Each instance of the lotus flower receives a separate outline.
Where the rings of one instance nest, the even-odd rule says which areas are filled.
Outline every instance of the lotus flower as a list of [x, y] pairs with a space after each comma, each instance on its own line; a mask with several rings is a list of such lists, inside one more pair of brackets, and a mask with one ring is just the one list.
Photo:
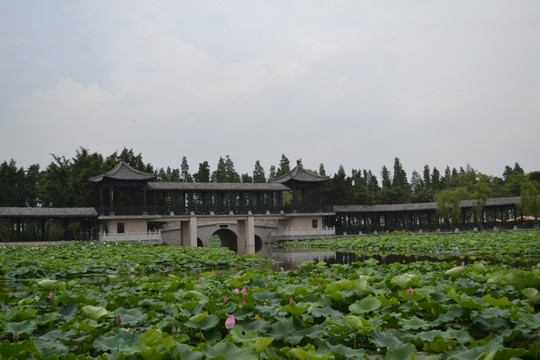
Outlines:
[[215, 270], [212, 270], [211, 273], [213, 275], [215, 275]]
[[235, 288], [233, 291], [234, 294], [238, 294], [240, 292], [238, 288]]
[[247, 290], [245, 285], [242, 290], [242, 293], [243, 295], [247, 295]]
[[246, 305], [247, 304], [246, 300], [243, 300], [242, 305]]
[[11, 308], [9, 307], [7, 307], [6, 310], [6, 314], [10, 313], [11, 312]]
[[318, 290], [322, 290], [320, 289], [322, 288], [320, 282], [317, 286]]
[[18, 331], [14, 331], [13, 334], [13, 340], [16, 341], [19, 339], [19, 335]]
[[410, 294], [411, 296], [413, 292], [413, 288], [410, 286], [408, 289], [409, 296]]
[[280, 271], [283, 271], [284, 269], [281, 265], [280, 267]]
[[176, 327], [173, 325], [171, 329], [171, 333], [176, 333]]
[[115, 320], [115, 322], [118, 326], [119, 325], [122, 323], [122, 319], [120, 315], [118, 313], [117, 316]]
[[228, 302], [229, 299], [227, 295], [225, 295], [224, 298], [224, 302]]
[[466, 265], [464, 261], [462, 261], [461, 266], [465, 266]]
[[199, 278], [199, 281], [203, 281], [203, 277], [201, 275]]
[[234, 315], [230, 315], [226, 320], [225, 323], [225, 327], [228, 329], [230, 329], [234, 327], [235, 326], [235, 322]]
[[160, 290], [158, 293], [158, 296], [162, 296], [162, 294]]
[[[390, 294], [390, 292], [388, 291], [386, 291], [386, 294], [385, 294], [387, 298]], [[411, 291], [412, 293], [412, 288]]]
[[295, 302], [292, 296], [289, 301], [289, 305], [292, 306], [296, 305], [295, 304]]
[[54, 295], [53, 291], [50, 291], [48, 295], [48, 297], [49, 299], [54, 297]]

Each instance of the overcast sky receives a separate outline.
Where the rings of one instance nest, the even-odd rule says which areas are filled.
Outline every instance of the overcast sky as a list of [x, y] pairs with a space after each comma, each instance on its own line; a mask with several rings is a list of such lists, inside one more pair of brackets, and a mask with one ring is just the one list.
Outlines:
[[182, 156], [186, 156], [192, 173], [197, 171], [199, 162], [208, 160], [213, 171], [220, 156], [230, 155], [239, 173], [252, 172], [257, 159], [267, 172], [285, 154], [293, 164], [301, 158], [305, 168], [318, 169], [321, 162], [331, 176], [341, 163], [349, 175], [352, 169], [371, 169], [379, 178], [383, 164], [392, 169], [394, 158], [399, 157], [410, 179], [413, 169], [421, 173], [425, 164], [439, 169], [470, 166], [488, 175], [501, 176], [505, 166], [518, 162], [526, 172], [540, 170], [540, 1], [455, 0], [447, 1], [272, 0], [204, 1], [82, 1], [0, 0], [0, 162], [12, 159], [25, 168], [38, 162], [44, 169], [53, 159], [51, 154], [72, 158], [80, 146], [105, 156], [127, 147], [157, 168], [179, 168]]

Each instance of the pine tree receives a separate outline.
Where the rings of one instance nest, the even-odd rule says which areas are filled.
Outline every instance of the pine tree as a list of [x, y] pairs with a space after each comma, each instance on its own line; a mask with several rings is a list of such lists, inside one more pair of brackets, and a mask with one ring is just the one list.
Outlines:
[[258, 159], [255, 163], [255, 165], [253, 173], [253, 182], [258, 183], [265, 183], [266, 181], [266, 179], [264, 169], [261, 165], [259, 160]]

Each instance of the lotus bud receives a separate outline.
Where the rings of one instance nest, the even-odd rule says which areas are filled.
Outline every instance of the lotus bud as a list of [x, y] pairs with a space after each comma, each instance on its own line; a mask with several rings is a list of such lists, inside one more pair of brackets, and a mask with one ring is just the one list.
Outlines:
[[289, 301], [289, 305], [292, 306], [296, 305], [295, 304], [295, 302], [292, 296]]
[[162, 296], [162, 294], [160, 290], [158, 293], [158, 296]]
[[199, 278], [199, 281], [203, 281], [203, 277], [201, 275]]
[[234, 315], [230, 315], [226, 320], [225, 323], [225, 327], [228, 329], [230, 329], [234, 327], [235, 326], [235, 322]]
[[54, 297], [54, 295], [53, 291], [50, 291], [48, 295], [48, 297], [49, 299]]
[[215, 270], [212, 270], [211, 273], [213, 275], [215, 275]]
[[242, 305], [246, 305], [247, 304], [246, 300], [243, 300]]
[[411, 287], [409, 287], [408, 290], [409, 295], [412, 295], [413, 291], [413, 288]]
[[464, 261], [462, 261], [461, 266], [465, 266], [466, 265]]
[[243, 295], [247, 295], [247, 290], [245, 285], [242, 290], [242, 293]]
[[118, 313], [117, 316], [115, 320], [115, 322], [118, 326], [119, 325], [122, 323], [122, 319], [120, 315]]
[[317, 286], [318, 290], [322, 290], [320, 289], [322, 288], [320, 282]]
[[224, 298], [224, 302], [228, 302], [229, 299], [227, 295], [225, 295]]
[[281, 265], [280, 267], [280, 271], [283, 271], [284, 269]]
[[234, 294], [238, 294], [240, 292], [238, 288], [235, 288], [233, 291]]
[[390, 292], [388, 291], [386, 291], [386, 294], [385, 294], [387, 298], [390, 294]]
[[176, 333], [176, 331], [177, 331], [175, 326], [173, 325], [171, 329], [171, 333]]
[[11, 308], [9, 307], [7, 307], [6, 310], [6, 314], [10, 313], [11, 312]]
[[18, 331], [14, 331], [13, 334], [13, 340], [15, 341], [19, 340], [19, 335]]

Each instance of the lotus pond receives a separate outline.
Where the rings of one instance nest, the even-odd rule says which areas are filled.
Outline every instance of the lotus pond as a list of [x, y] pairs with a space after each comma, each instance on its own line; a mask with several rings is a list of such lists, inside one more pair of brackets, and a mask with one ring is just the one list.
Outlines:
[[[536, 359], [540, 354], [540, 266], [530, 261], [539, 255], [540, 231], [504, 231], [443, 236], [397, 235], [290, 244], [301, 247], [328, 246], [366, 254], [436, 254], [441, 260], [437, 262], [417, 261], [383, 263], [373, 258], [346, 264], [329, 264], [311, 261], [290, 270], [272, 271], [269, 261], [253, 256], [238, 256], [225, 248], [185, 248], [122, 243], [112, 244], [83, 242], [43, 246], [0, 247], [0, 358], [75, 359], [103, 358], [124, 359], [352, 359]], [[466, 257], [468, 261], [444, 261], [446, 257]], [[501, 261], [480, 260], [484, 254]]]

